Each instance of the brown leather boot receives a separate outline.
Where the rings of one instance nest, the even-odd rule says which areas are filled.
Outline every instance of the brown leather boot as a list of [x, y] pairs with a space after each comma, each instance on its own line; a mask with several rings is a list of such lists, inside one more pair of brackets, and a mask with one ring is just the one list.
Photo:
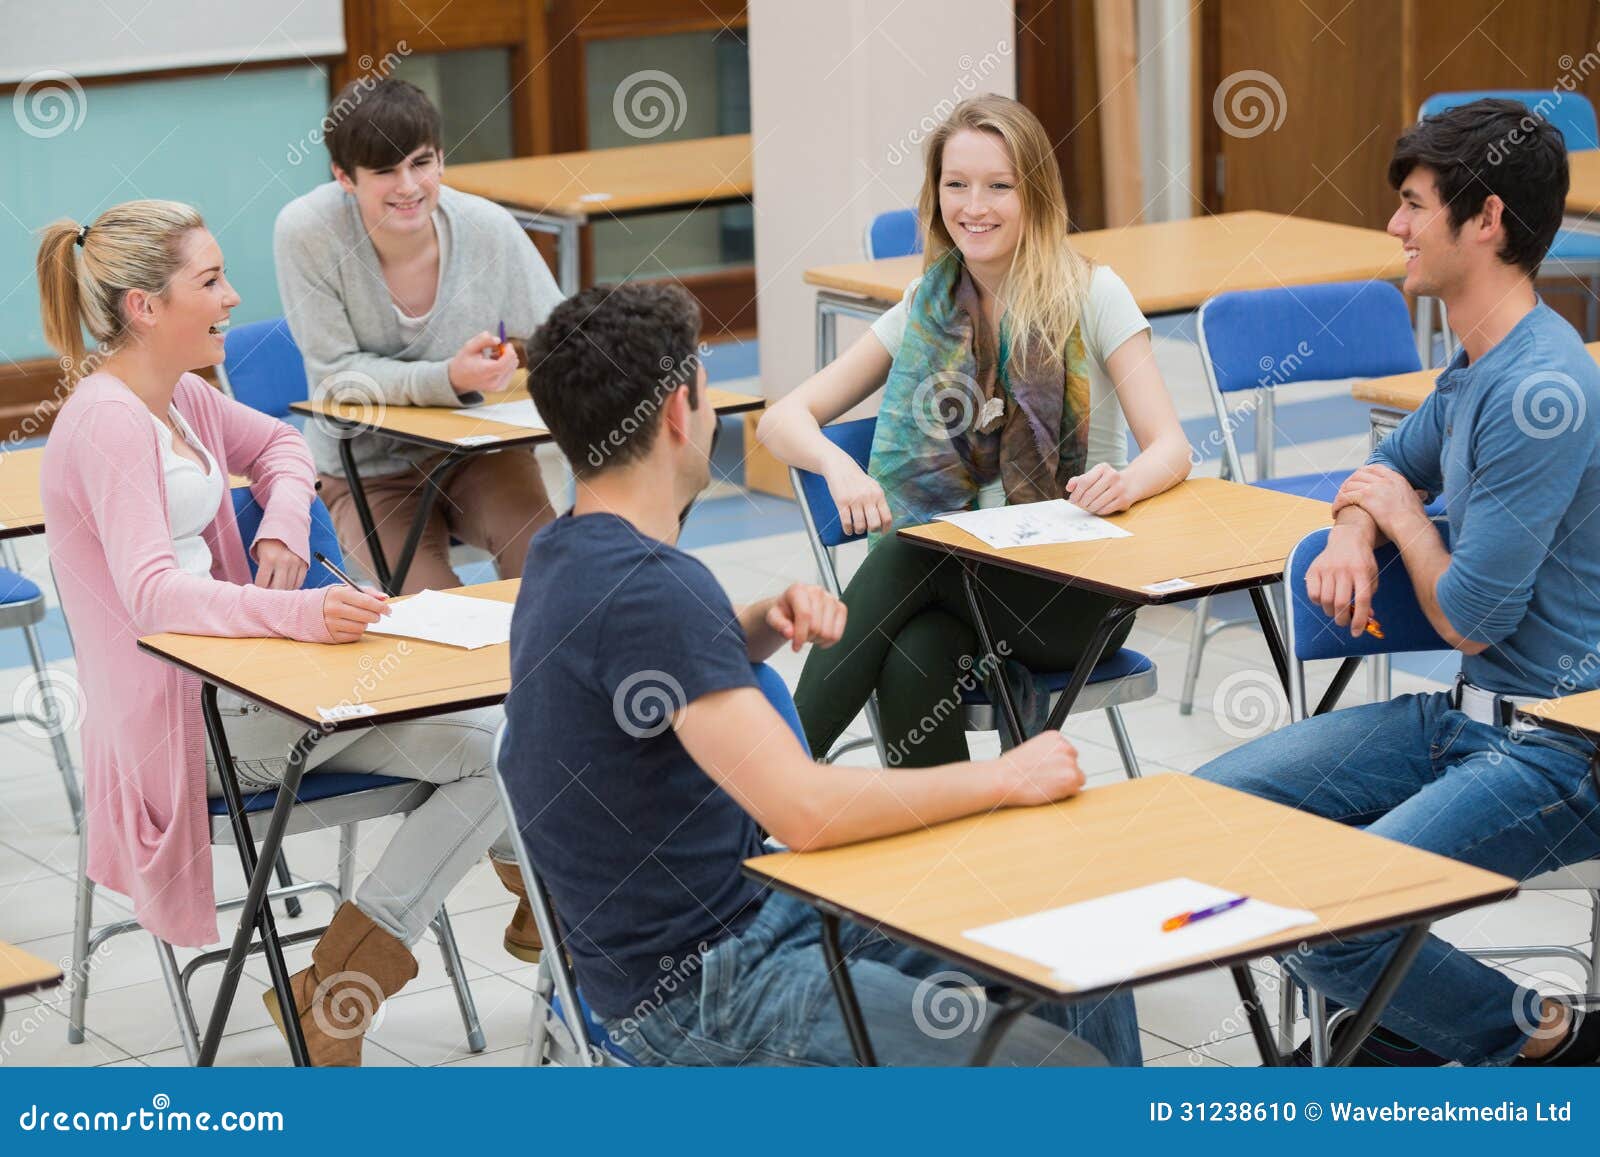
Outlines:
[[[418, 972], [417, 962], [405, 945], [375, 923], [351, 902], [343, 903], [313, 950], [311, 967], [291, 976], [290, 983], [311, 1066], [360, 1066], [364, 1038], [383, 1000], [399, 991]], [[262, 998], [280, 1031], [286, 1031], [276, 990], [269, 987]]]
[[531, 908], [518, 864], [514, 861], [502, 861], [491, 857], [490, 861], [503, 886], [519, 900], [504, 937], [504, 947], [509, 954], [530, 963], [538, 963], [542, 950], [542, 941]]

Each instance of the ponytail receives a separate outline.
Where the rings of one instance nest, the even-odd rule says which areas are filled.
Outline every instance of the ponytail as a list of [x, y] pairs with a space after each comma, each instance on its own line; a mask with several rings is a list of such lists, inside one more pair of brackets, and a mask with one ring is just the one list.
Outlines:
[[200, 214], [188, 205], [173, 201], [138, 200], [111, 207], [88, 226], [63, 218], [43, 228], [37, 262], [43, 329], [46, 340], [63, 358], [68, 377], [74, 380], [87, 372], [85, 330], [101, 349], [111, 350], [126, 336], [127, 322], [123, 310], [124, 297], [132, 289], [160, 296], [183, 266], [183, 239], [190, 230], [204, 227]]

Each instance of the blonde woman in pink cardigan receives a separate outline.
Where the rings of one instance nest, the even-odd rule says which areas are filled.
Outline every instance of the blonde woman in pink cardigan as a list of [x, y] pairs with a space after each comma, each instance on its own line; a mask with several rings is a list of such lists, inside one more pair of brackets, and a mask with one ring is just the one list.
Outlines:
[[[234, 637], [284, 637], [324, 643], [353, 642], [388, 609], [380, 595], [340, 586], [303, 590], [315, 472], [305, 442], [295, 429], [224, 397], [190, 370], [223, 361], [222, 331], [238, 298], [223, 273], [221, 252], [196, 211], [180, 203], [145, 200], [113, 207], [87, 226], [61, 220], [45, 229], [38, 259], [45, 336], [73, 367], [93, 364], [59, 412], [44, 455], [43, 492], [53, 569], [73, 635], [85, 705], [83, 732], [90, 878], [132, 898], [140, 923], [174, 945], [199, 946], [217, 941], [206, 800], [221, 789], [204, 740], [198, 679], [137, 651], [138, 637], [164, 631]], [[496, 712], [475, 712], [325, 737], [314, 750], [309, 770], [381, 773], [437, 784], [429, 799], [405, 819], [350, 902], [343, 904], [313, 952], [313, 964], [291, 981], [313, 1064], [360, 1064], [362, 1036], [378, 1003], [417, 974], [410, 950], [455, 884], [487, 850], [500, 865], [515, 862], [489, 770]], [[280, 783], [300, 724], [226, 694], [220, 700], [243, 787], [256, 790]], [[264, 514], [251, 551], [259, 567], [253, 583], [228, 494], [228, 474], [247, 475]], [[507, 934], [508, 944], [534, 926], [524, 898]], [[362, 1023], [351, 1025], [345, 1010], [363, 1008]], [[97, 346], [86, 364], [84, 330]], [[281, 1027], [275, 992], [266, 1001]]]

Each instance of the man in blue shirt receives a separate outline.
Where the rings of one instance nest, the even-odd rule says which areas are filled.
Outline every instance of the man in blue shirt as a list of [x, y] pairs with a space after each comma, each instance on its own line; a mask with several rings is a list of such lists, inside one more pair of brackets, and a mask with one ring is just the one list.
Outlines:
[[[1600, 629], [1600, 373], [1573, 329], [1537, 298], [1532, 281], [1560, 224], [1569, 180], [1561, 133], [1514, 101], [1481, 99], [1426, 119], [1399, 139], [1388, 174], [1401, 202], [1387, 229], [1406, 249], [1405, 291], [1439, 298], [1462, 348], [1427, 399], [1341, 487], [1328, 546], [1307, 572], [1307, 595], [1354, 636], [1365, 631], [1379, 575], [1373, 549], [1384, 539], [1399, 546], [1406, 573], [1385, 573], [1382, 582], [1410, 581], [1433, 628], [1465, 657], [1453, 691], [1404, 697], [1308, 719], [1220, 757], [1195, 774], [1520, 879], [1600, 855], [1600, 821], [1587, 744], [1513, 720], [1516, 705], [1597, 686], [1594, 652]], [[1433, 937], [1427, 942], [1383, 1017], [1393, 1055], [1410, 1041], [1443, 1058], [1474, 1064], [1592, 1064], [1600, 1053], [1600, 1018], [1541, 995]], [[1314, 988], [1346, 1007], [1361, 1002], [1400, 940], [1398, 931], [1348, 940], [1288, 962]], [[1422, 508], [1442, 494], [1451, 530], [1448, 545]]]
[[[1084, 782], [1072, 747], [1058, 733], [1037, 738], [996, 759], [913, 771], [817, 765], [758, 686], [751, 667], [781, 647], [834, 644], [844, 629], [845, 605], [813, 585], [796, 584], [779, 596], [735, 610], [705, 565], [675, 547], [685, 509], [707, 484], [716, 420], [696, 349], [700, 319], [691, 298], [675, 287], [634, 284], [585, 291], [555, 309], [530, 348], [532, 397], [578, 479], [575, 507], [535, 536], [513, 619], [508, 731], [500, 762], [529, 855], [550, 891], [582, 991], [616, 1042], [645, 1064], [853, 1064], [853, 1055], [820, 946], [820, 919], [808, 905], [762, 888], [742, 874], [742, 861], [763, 851], [762, 829], [794, 849], [815, 849], [904, 831], [993, 808], [1047, 803], [1073, 795]], [[889, 1064], [961, 1064], [997, 1011], [978, 998], [943, 987], [955, 973], [945, 961], [849, 924], [840, 939], [878, 1058]], [[1043, 1007], [1008, 1031], [997, 1060], [1014, 1064], [1140, 1063], [1132, 999], [1123, 992], [1103, 1001]], [[952, 997], [967, 1015], [946, 1017]]]

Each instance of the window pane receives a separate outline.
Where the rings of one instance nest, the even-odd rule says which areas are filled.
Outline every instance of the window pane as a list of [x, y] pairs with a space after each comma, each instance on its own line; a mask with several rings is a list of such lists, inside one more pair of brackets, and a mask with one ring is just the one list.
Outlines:
[[[750, 132], [748, 48], [742, 31], [719, 30], [656, 36], [593, 40], [586, 47], [588, 147], [592, 149]], [[644, 215], [617, 220], [596, 217], [592, 228], [595, 281], [698, 274], [753, 261], [753, 210], [748, 204]]]

